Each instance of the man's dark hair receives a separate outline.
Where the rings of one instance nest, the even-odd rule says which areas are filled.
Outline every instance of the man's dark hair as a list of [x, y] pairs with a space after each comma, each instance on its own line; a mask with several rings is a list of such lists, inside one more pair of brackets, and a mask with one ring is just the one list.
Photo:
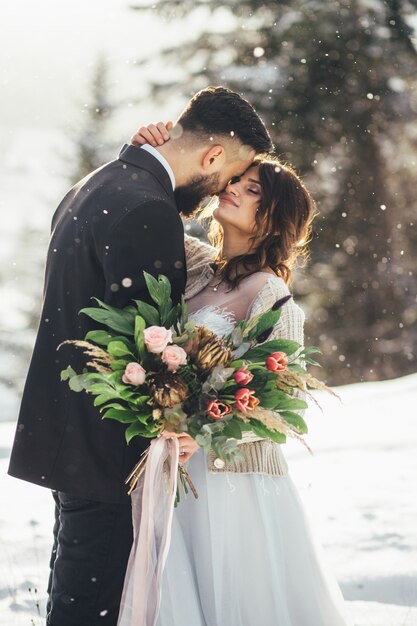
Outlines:
[[258, 154], [269, 152], [272, 148], [272, 142], [269, 134], [264, 124], [250, 103], [237, 93], [227, 88], [209, 86], [196, 93], [187, 104], [177, 121], [182, 127], [185, 132], [203, 135], [220, 135], [237, 138], [244, 145], [248, 145]]

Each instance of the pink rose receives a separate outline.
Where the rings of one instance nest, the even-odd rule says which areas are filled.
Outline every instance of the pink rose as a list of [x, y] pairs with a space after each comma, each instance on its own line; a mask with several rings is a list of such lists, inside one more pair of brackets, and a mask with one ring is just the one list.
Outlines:
[[178, 346], [174, 345], [168, 345], [163, 352], [162, 357], [163, 362], [167, 365], [169, 372], [176, 372], [180, 366], [186, 364], [187, 358], [187, 354], [184, 349]]
[[172, 331], [167, 329], [163, 327], [156, 326], [152, 326], [143, 330], [145, 344], [149, 352], [155, 353], [159, 353], [163, 352], [166, 347], [172, 340]]
[[253, 374], [247, 370], [246, 366], [241, 366], [234, 374], [234, 379], [236, 383], [243, 385], [247, 385], [253, 378]]
[[254, 408], [260, 403], [259, 399], [255, 397], [255, 391], [245, 388], [241, 388], [235, 392], [234, 397], [236, 406], [238, 410], [245, 413], [245, 412]]
[[283, 352], [275, 352], [266, 358], [265, 364], [268, 370], [275, 372], [283, 371], [287, 369], [287, 360], [288, 362], [287, 354]]
[[146, 372], [140, 364], [135, 362], [131, 362], [126, 366], [125, 371], [122, 377], [122, 381], [126, 384], [130, 384], [136, 386], [143, 384], [145, 382]]

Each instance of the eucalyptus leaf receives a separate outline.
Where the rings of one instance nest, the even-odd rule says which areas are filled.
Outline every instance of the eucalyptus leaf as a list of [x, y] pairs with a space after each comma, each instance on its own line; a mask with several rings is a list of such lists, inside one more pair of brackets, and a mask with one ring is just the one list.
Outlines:
[[86, 374], [79, 374], [81, 375], [77, 375], [71, 376], [68, 380], [69, 386], [72, 391], [76, 392], [80, 392], [88, 388], [89, 384], [87, 380], [86, 379]]
[[76, 375], [76, 373], [71, 366], [68, 366], [67, 368], [61, 371], [60, 375], [60, 379], [61, 381], [65, 381], [72, 377]]

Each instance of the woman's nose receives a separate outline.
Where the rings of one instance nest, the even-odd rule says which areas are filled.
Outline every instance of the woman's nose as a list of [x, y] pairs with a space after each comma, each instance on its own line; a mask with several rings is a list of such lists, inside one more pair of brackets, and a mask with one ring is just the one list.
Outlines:
[[233, 178], [227, 185], [226, 189], [227, 193], [229, 193], [232, 195], [238, 195], [238, 193], [237, 182], [233, 182]]

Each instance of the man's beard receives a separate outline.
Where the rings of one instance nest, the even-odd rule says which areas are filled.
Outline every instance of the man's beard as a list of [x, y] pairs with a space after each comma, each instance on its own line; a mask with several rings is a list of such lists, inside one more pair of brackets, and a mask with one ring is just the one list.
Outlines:
[[187, 217], [189, 217], [198, 210], [202, 201], [205, 197], [213, 195], [219, 192], [220, 178], [219, 173], [215, 173], [208, 176], [204, 176], [194, 177], [188, 184], [177, 187], [174, 192], [178, 208], [181, 213]]

